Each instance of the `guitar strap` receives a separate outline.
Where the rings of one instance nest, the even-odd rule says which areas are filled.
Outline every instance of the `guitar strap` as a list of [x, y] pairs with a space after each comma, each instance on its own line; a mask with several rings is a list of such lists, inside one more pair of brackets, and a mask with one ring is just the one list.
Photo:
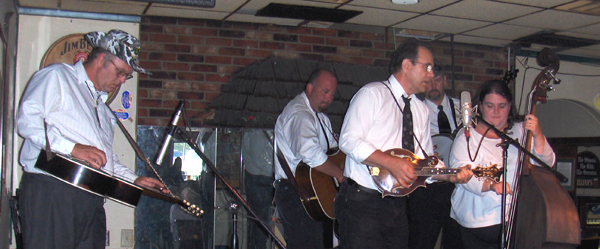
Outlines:
[[300, 186], [299, 185], [296, 180], [289, 166], [280, 149], [278, 147], [277, 150], [277, 157], [283, 170], [288, 178], [288, 180], [296, 190], [298, 194], [302, 201], [303, 202], [309, 202], [310, 198], [308, 194], [305, 189]]

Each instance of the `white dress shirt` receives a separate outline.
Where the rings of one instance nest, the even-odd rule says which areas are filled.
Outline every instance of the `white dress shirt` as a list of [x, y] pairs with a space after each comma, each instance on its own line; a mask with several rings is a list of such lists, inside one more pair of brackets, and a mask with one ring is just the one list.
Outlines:
[[[105, 152], [107, 159], [107, 163], [101, 170], [132, 182], [138, 177], [132, 170], [121, 164], [113, 150], [113, 138], [116, 119], [104, 103], [108, 96], [106, 92], [96, 91], [81, 62], [74, 65], [62, 64], [54, 64], [40, 70], [33, 75], [23, 95], [18, 112], [17, 124], [18, 132], [25, 140], [23, 144], [20, 156], [20, 162], [26, 172], [46, 174], [34, 167], [41, 149], [46, 147], [46, 133], [50, 142], [50, 149], [69, 156], [76, 143], [95, 147]], [[44, 129], [44, 119], [47, 124], [47, 134]]]
[[[403, 115], [393, 98], [395, 97], [401, 109], [405, 107], [402, 97], [406, 92], [392, 74], [388, 81], [370, 83], [362, 87], [354, 96], [351, 101], [344, 120], [340, 136], [340, 149], [347, 155], [345, 163], [344, 176], [352, 179], [361, 185], [373, 189], [378, 189], [370, 175], [366, 165], [361, 163], [377, 150], [384, 151], [395, 148], [402, 148], [402, 125]], [[411, 109], [413, 116], [413, 130], [415, 135], [428, 155], [434, 155], [429, 126], [429, 111], [424, 103], [413, 95], [408, 96], [411, 100]], [[415, 154], [420, 158], [425, 158], [417, 142], [415, 140]], [[384, 84], [389, 85], [393, 92], [393, 96], [388, 89]], [[443, 166], [442, 161], [438, 166]]]
[[275, 135], [275, 175], [276, 179], [288, 179], [277, 158], [277, 148], [279, 148], [284, 156], [292, 172], [295, 173], [296, 167], [301, 161], [314, 168], [323, 164], [327, 159], [326, 151], [328, 150], [328, 146], [327, 141], [329, 141], [329, 148], [333, 148], [338, 146], [332, 132], [331, 124], [329, 118], [323, 113], [315, 113], [310, 104], [304, 91], [287, 104], [283, 111], [278, 118], [274, 129]]
[[[452, 196], [452, 202], [451, 217], [461, 225], [468, 228], [477, 228], [500, 224], [501, 218], [501, 209], [502, 195], [498, 195], [494, 191], [480, 192], [485, 181], [474, 176], [466, 184], [457, 184]], [[498, 168], [503, 167], [503, 150], [495, 145], [500, 143], [502, 139], [493, 139], [487, 138], [483, 139], [481, 146], [474, 162], [471, 162], [467, 148], [468, 145], [472, 157], [474, 156], [481, 141], [482, 135], [478, 133], [475, 129], [471, 129], [471, 137], [467, 145], [463, 128], [458, 133], [452, 147], [450, 162], [452, 168], [457, 168], [469, 164], [472, 170], [479, 166], [490, 166], [496, 163]], [[517, 148], [511, 145], [508, 150], [507, 175], [502, 177], [514, 191], [513, 183], [514, 179], [519, 157]], [[543, 151], [539, 154], [532, 148], [531, 152], [549, 165], [553, 165], [555, 160], [555, 154], [546, 139]], [[520, 139], [525, 129], [523, 129], [523, 123], [515, 123], [508, 133], [509, 137], [516, 139]], [[511, 203], [510, 196], [507, 200], [507, 211]]]
[[[460, 108], [460, 100], [455, 98], [449, 98], [445, 94], [441, 104], [445, 113], [448, 118], [451, 127], [451, 131], [455, 131], [458, 123], [459, 125], [461, 121], [460, 118], [460, 109], [456, 108]], [[431, 135], [439, 134], [438, 117], [439, 110], [438, 105], [434, 103], [428, 99], [425, 99], [424, 102], [430, 110], [430, 123]], [[450, 104], [451, 99], [453, 101], [454, 109]], [[454, 116], [451, 110], [455, 109], [454, 110]]]

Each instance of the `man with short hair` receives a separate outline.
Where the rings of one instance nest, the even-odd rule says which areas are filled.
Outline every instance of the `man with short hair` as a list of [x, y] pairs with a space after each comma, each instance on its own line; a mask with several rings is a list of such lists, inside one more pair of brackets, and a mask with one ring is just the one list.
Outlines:
[[[458, 223], [450, 217], [451, 197], [455, 184], [447, 181], [438, 181], [430, 184], [425, 188], [419, 188], [410, 194], [408, 202], [409, 218], [409, 244], [411, 249], [433, 249], [437, 243], [440, 231], [442, 231], [442, 248], [462, 249], [462, 245], [460, 237]], [[451, 98], [445, 93], [446, 77], [441, 63], [435, 60], [433, 83], [427, 85], [425, 93], [426, 98], [423, 102], [428, 107], [430, 116], [429, 124], [434, 148], [441, 160], [447, 163], [452, 141], [452, 134], [460, 122], [460, 113], [457, 108], [461, 105], [457, 98]], [[448, 150], [443, 152], [439, 150]]]
[[[416, 93], [424, 92], [433, 77], [433, 55], [422, 43], [411, 39], [400, 45], [393, 53], [390, 62], [390, 78], [382, 82], [372, 82], [362, 87], [353, 97], [345, 117], [340, 136], [340, 149], [347, 154], [344, 172], [346, 179], [342, 184], [336, 197], [334, 209], [339, 225], [340, 249], [387, 248], [408, 248], [408, 226], [406, 197], [383, 197], [367, 166], [372, 166], [387, 170], [403, 188], [407, 188], [415, 182], [416, 178], [414, 166], [409, 160], [384, 152], [390, 149], [403, 148], [415, 154], [420, 158], [426, 158], [425, 153], [433, 156], [433, 148], [429, 127], [429, 112], [426, 106], [415, 97]], [[454, 182], [466, 182], [473, 174], [464, 166], [456, 176], [440, 175], [434, 176], [432, 180], [446, 180]]]
[[93, 168], [148, 188], [162, 189], [164, 185], [155, 179], [147, 177], [139, 177], [130, 169], [120, 163], [113, 149], [113, 141], [114, 129], [117, 121], [105, 103], [109, 94], [132, 77], [132, 71], [148, 74], [148, 72], [139, 66], [138, 56], [140, 43], [138, 39], [121, 30], [112, 30], [107, 33], [101, 32], [91, 32], [84, 35], [85, 39], [92, 45], [93, 49], [86, 62], [79, 61], [73, 65], [60, 63], [51, 65], [35, 73], [29, 82], [22, 98], [18, 112], [17, 124], [18, 132], [24, 139], [19, 160], [24, 170], [20, 185], [19, 199], [24, 249], [50, 248], [63, 249], [76, 249], [105, 248], [106, 234], [106, 219], [104, 207], [104, 198], [63, 182], [36, 167], [38, 157], [48, 147], [54, 152], [85, 161]]
[[327, 151], [337, 150], [338, 144], [329, 119], [323, 112], [332, 102], [337, 86], [337, 79], [332, 71], [325, 69], [318, 69], [310, 75], [304, 92], [298, 95], [288, 103], [278, 118], [274, 129], [275, 137], [275, 154], [280, 151], [287, 165], [282, 166], [279, 160], [275, 159], [275, 173], [276, 183], [275, 200], [284, 228], [284, 235], [288, 249], [307, 248], [315, 249], [324, 248], [323, 239], [323, 226], [322, 222], [314, 220], [305, 211], [298, 194], [282, 167], [289, 167], [293, 174], [298, 164], [303, 162], [312, 168], [336, 178], [340, 183], [343, 179], [343, 172], [328, 156]]

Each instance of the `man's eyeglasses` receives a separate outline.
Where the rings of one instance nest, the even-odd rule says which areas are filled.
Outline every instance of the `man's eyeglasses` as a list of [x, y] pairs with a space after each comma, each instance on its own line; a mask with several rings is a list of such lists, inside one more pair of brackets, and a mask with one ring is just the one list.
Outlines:
[[423, 63], [416, 61], [418, 62], [414, 62], [418, 64], [424, 65], [427, 72], [429, 73], [433, 71], [433, 67], [435, 67], [431, 64], [427, 63]]
[[117, 71], [117, 77], [121, 78], [124, 77], [125, 77], [126, 80], [128, 80], [132, 78], [133, 78], [133, 76], [132, 74], [128, 74], [124, 72], [124, 70], [119, 69], [114, 63], [112, 60], [109, 60], [115, 68]]

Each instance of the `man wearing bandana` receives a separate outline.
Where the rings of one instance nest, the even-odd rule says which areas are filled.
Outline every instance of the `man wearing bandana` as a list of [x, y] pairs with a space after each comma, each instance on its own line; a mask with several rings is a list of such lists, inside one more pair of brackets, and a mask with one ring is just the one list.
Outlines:
[[24, 93], [18, 111], [17, 126], [19, 135], [24, 138], [19, 160], [24, 170], [20, 185], [19, 202], [21, 218], [24, 248], [58, 248], [62, 249], [89, 248], [105, 248], [106, 226], [106, 218], [104, 208], [104, 198], [85, 191], [56, 179], [35, 167], [39, 154], [49, 147], [54, 152], [89, 162], [90, 166], [113, 176], [128, 180], [142, 187], [161, 189], [165, 186], [156, 179], [145, 177], [138, 177], [132, 170], [121, 164], [113, 150], [113, 140], [114, 130], [117, 121], [105, 103], [109, 92], [113, 91], [132, 77], [133, 71], [146, 74], [150, 73], [139, 66], [138, 56], [140, 44], [138, 39], [121, 30], [112, 30], [107, 33], [101, 32], [92, 32], [84, 35], [85, 39], [92, 45], [93, 49], [85, 62], [80, 61], [72, 65], [60, 63], [51, 65], [35, 73], [30, 80]]

